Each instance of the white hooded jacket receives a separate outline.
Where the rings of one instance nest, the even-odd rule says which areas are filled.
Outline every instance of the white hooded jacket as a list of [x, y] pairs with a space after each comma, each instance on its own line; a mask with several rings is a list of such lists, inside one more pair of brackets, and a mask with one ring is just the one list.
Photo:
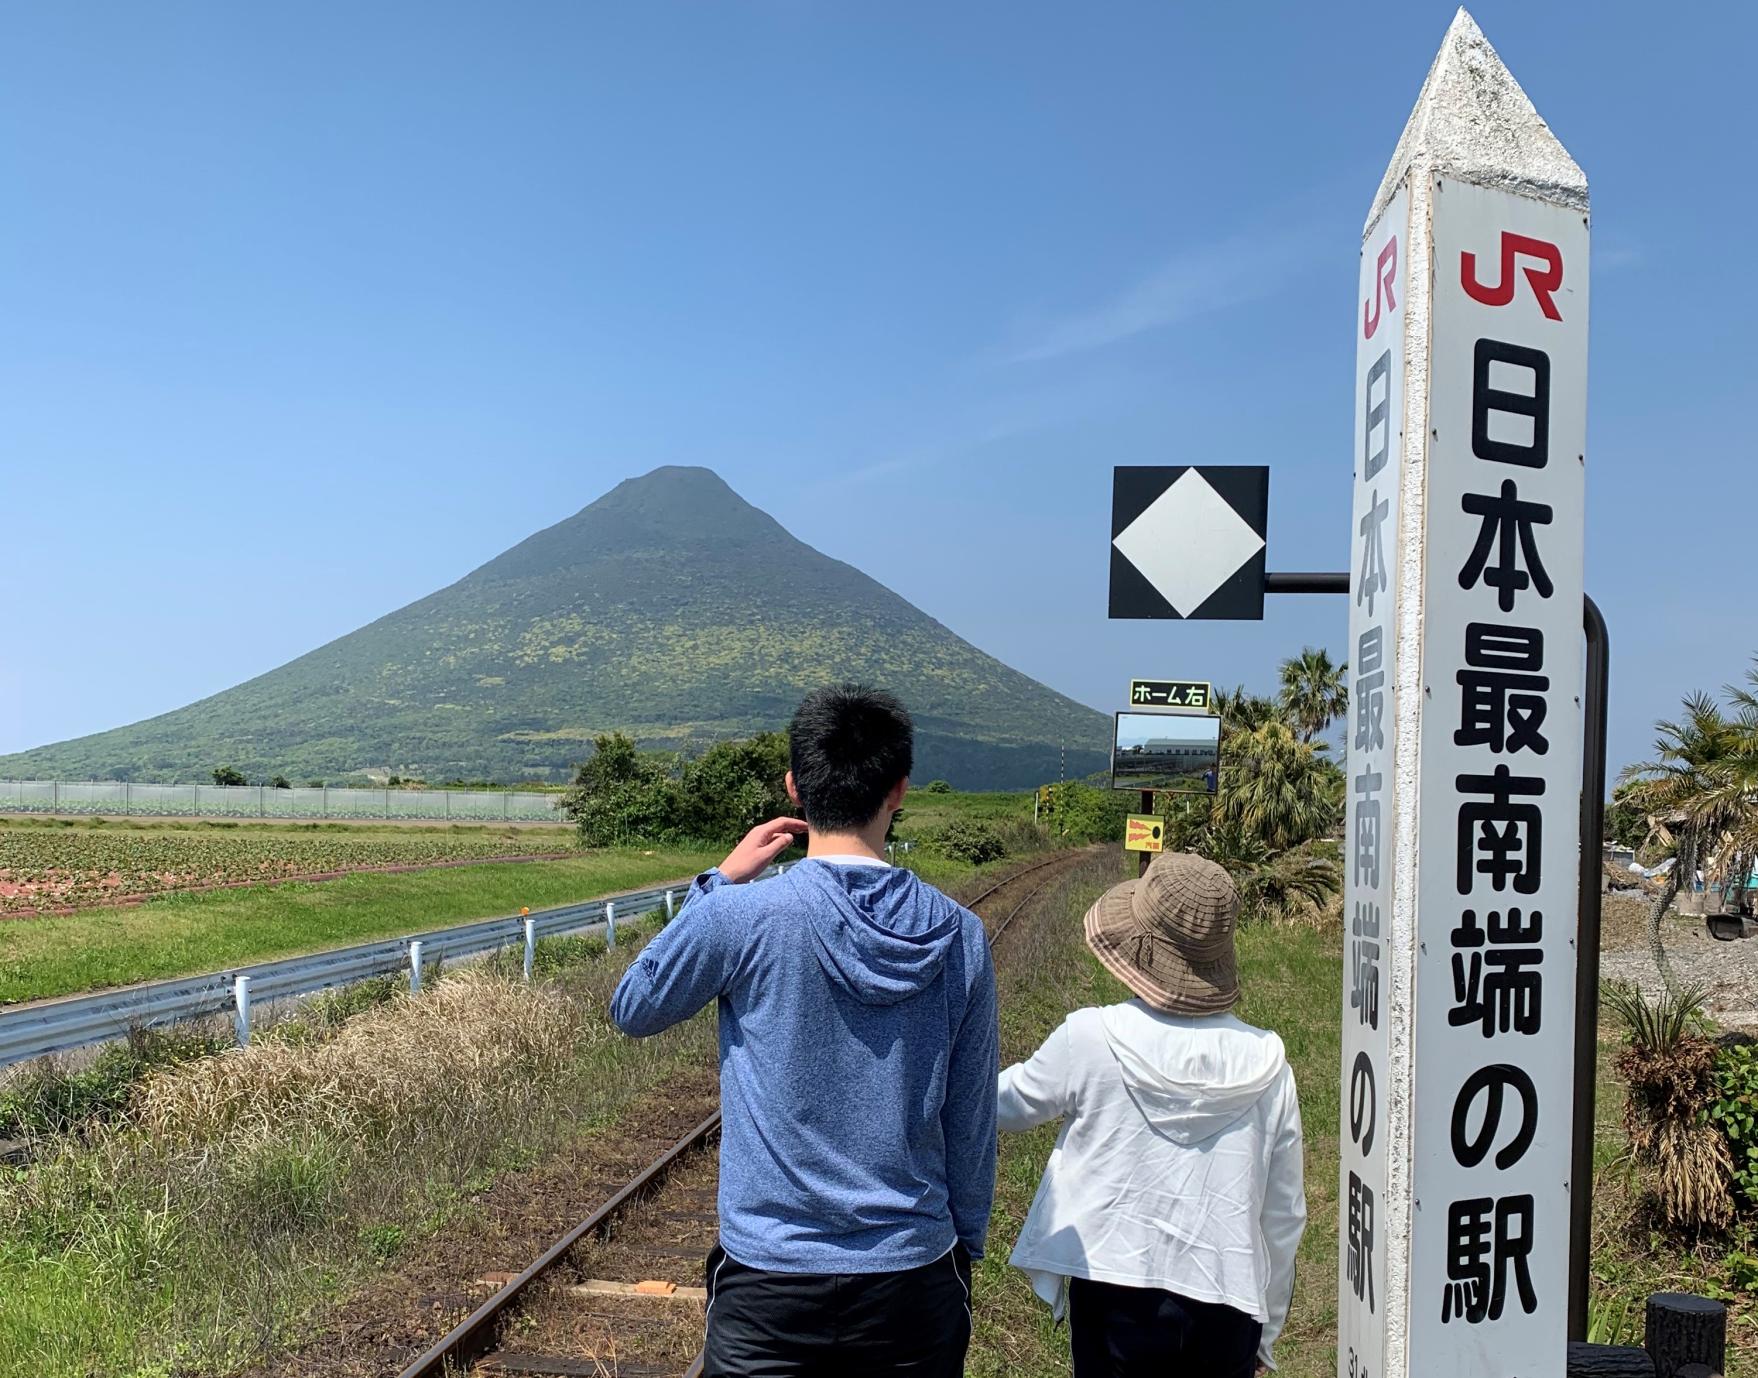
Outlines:
[[999, 1128], [1019, 1131], [1061, 1116], [1065, 1120], [1010, 1262], [1030, 1275], [1036, 1293], [1063, 1316], [1068, 1277], [1168, 1290], [1192, 1299], [1229, 1305], [1264, 1323], [1259, 1357], [1273, 1369], [1272, 1346], [1286, 1319], [1293, 1288], [1294, 1256], [1306, 1219], [1301, 1125], [1294, 1078], [1279, 1037], [1228, 1014], [1176, 1017], [1133, 1001], [1073, 1012], [1029, 1060], [1003, 1070], [999, 1080]]

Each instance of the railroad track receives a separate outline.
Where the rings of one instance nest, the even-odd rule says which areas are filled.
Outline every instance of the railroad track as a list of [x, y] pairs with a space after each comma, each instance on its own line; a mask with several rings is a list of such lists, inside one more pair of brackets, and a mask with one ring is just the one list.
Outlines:
[[[680, 1138], [516, 1275], [488, 1274], [478, 1284], [492, 1293], [449, 1332], [401, 1371], [399, 1378], [446, 1378], [463, 1372], [529, 1378], [700, 1378], [704, 1291], [698, 1284], [702, 1263], [718, 1234], [716, 1197], [719, 1112], [715, 1111]], [[1083, 853], [1063, 853], [1006, 875], [964, 903], [986, 921], [992, 947], [1022, 911], [1080, 859]]]

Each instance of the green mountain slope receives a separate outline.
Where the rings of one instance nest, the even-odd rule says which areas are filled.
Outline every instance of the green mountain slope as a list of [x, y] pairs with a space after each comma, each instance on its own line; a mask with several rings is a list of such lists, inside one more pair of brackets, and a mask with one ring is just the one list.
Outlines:
[[987, 656], [869, 577], [804, 545], [704, 468], [666, 467], [624, 483], [575, 515], [525, 540], [450, 586], [243, 684], [158, 718], [0, 758], [0, 777], [191, 779], [230, 763], [256, 779], [278, 771], [296, 779], [385, 770], [426, 777], [560, 778], [599, 732], [619, 727], [649, 744], [686, 746], [782, 725], [806, 688], [850, 678], [890, 688], [906, 700], [919, 724], [919, 779], [944, 776], [970, 788], [1019, 786], [1057, 777], [1059, 744], [1066, 741], [1071, 778], [1106, 765], [1106, 718]]

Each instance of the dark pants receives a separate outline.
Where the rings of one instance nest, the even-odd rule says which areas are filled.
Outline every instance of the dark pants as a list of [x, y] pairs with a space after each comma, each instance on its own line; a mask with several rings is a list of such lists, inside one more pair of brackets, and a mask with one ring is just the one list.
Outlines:
[[1228, 1378], [1253, 1378], [1262, 1324], [1232, 1307], [1187, 1299], [1169, 1291], [1072, 1279], [1068, 1290], [1074, 1378]]
[[873, 1378], [900, 1373], [925, 1378], [956, 1378], [961, 1375], [971, 1332], [970, 1294], [971, 1262], [962, 1244], [934, 1263], [906, 1271], [863, 1274], [792, 1274], [761, 1271], [741, 1265], [716, 1244], [707, 1259], [708, 1312], [703, 1378]]

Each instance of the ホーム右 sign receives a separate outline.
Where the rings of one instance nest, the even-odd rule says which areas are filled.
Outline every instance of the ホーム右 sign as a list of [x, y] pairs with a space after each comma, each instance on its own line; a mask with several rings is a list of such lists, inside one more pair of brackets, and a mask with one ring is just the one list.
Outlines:
[[1348, 1378], [1562, 1378], [1566, 1363], [1577, 869], [1579, 840], [1588, 238], [1586, 181], [1462, 10], [1444, 42], [1380, 192], [1364, 239], [1358, 320], [1350, 629], [1352, 684], [1346, 850], [1344, 1026], [1338, 1373]]

